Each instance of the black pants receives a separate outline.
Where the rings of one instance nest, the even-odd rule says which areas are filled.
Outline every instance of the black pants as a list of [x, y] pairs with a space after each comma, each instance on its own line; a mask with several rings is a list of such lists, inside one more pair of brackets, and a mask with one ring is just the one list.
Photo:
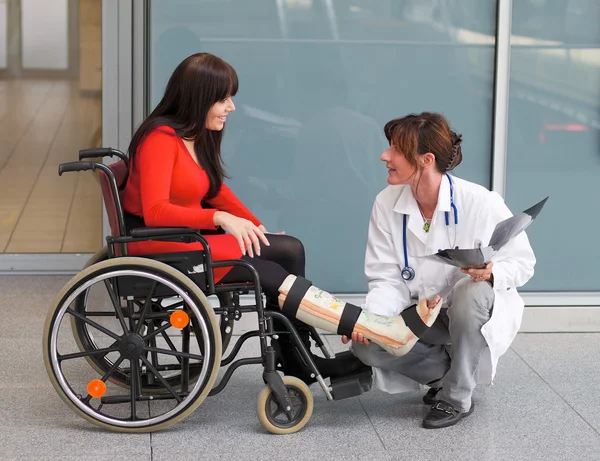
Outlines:
[[[267, 234], [270, 246], [261, 245], [261, 256], [250, 257], [246, 256], [241, 258], [254, 266], [259, 276], [261, 287], [267, 298], [266, 309], [279, 310], [277, 299], [279, 294], [279, 288], [289, 274], [305, 277], [305, 254], [303, 244], [297, 239], [292, 236]], [[286, 375], [296, 376], [308, 383], [315, 382], [314, 376], [295, 346], [288, 334], [281, 334], [277, 340], [272, 341], [272, 345], [277, 348], [280, 362]], [[354, 358], [326, 359], [312, 354], [312, 359], [323, 377], [339, 376], [353, 372], [362, 367], [361, 362]], [[222, 283], [239, 283], [252, 281], [250, 277], [250, 273], [245, 267], [233, 267], [229, 273], [222, 279]], [[297, 319], [290, 319], [301, 340], [310, 352], [311, 346], [311, 327]], [[278, 332], [285, 332], [286, 328], [281, 321], [273, 319], [273, 329]]]
[[[291, 236], [275, 234], [266, 234], [271, 246], [266, 246], [261, 241], [261, 255], [252, 257], [246, 255], [241, 258], [251, 264], [257, 270], [262, 289], [266, 296], [268, 308], [277, 308], [278, 289], [289, 274], [305, 277], [305, 252], [302, 242], [296, 238]], [[237, 266], [231, 269], [221, 281], [225, 283], [240, 283], [252, 281], [250, 273], [246, 268]]]

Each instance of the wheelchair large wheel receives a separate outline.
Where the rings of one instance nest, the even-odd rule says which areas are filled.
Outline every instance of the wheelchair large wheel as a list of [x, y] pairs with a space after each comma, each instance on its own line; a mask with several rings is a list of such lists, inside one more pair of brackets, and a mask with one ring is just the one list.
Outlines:
[[[218, 374], [221, 356], [221, 340], [218, 325], [211, 305], [200, 289], [184, 275], [166, 264], [148, 259], [123, 257], [100, 262], [89, 267], [68, 282], [56, 299], [46, 321], [43, 344], [44, 360], [49, 377], [58, 394], [74, 411], [92, 423], [107, 429], [125, 432], [148, 432], [168, 427], [187, 416], [199, 406], [210, 391]], [[81, 351], [72, 334], [71, 317], [76, 317], [94, 332], [95, 347]], [[76, 310], [77, 300], [85, 292], [87, 297], [86, 307], [91, 305], [104, 307], [104, 313], [112, 308], [112, 314], [94, 320]], [[87, 362], [89, 357], [104, 357], [111, 366], [98, 377], [96, 369], [90, 369]], [[144, 385], [150, 383], [163, 389], [161, 394], [147, 392]], [[160, 302], [175, 297], [181, 298], [184, 302], [176, 305]], [[141, 304], [134, 302], [140, 299], [140, 287], [146, 287], [144, 300]], [[126, 389], [115, 383], [115, 376], [124, 378]]]
[[282, 380], [289, 394], [292, 404], [289, 416], [283, 409], [276, 399], [270, 386], [266, 385], [257, 400], [257, 412], [258, 418], [262, 425], [270, 432], [276, 434], [288, 434], [296, 432], [303, 428], [309, 420], [313, 411], [313, 398], [309, 388], [303, 381], [295, 377], [289, 376], [283, 376]]
[[[74, 310], [92, 320], [101, 321], [106, 324], [108, 320], [106, 316], [111, 316], [113, 324], [118, 321], [116, 314], [112, 306], [104, 306], [104, 309], [92, 304], [93, 297], [88, 289], [81, 293], [77, 298], [75, 302]], [[88, 352], [98, 349], [96, 337], [98, 332], [87, 323], [76, 316], [71, 316], [70, 318], [73, 335], [81, 352]], [[113, 363], [106, 355], [91, 355], [85, 357], [92, 368], [101, 376], [112, 367]], [[222, 341], [222, 352], [226, 350], [232, 336], [233, 328], [233, 318], [226, 319], [221, 315], [220, 322], [220, 329]], [[84, 268], [85, 269], [97, 263], [108, 259], [108, 247], [104, 247], [89, 259]], [[167, 390], [158, 382], [142, 382], [143, 391], [151, 393], [161, 393]], [[108, 378], [113, 382], [128, 389], [127, 375], [115, 370], [115, 375]], [[219, 293], [218, 298], [221, 305], [230, 305], [232, 296], [230, 293]], [[200, 371], [194, 369], [189, 380], [193, 382], [198, 377], [193, 375]], [[173, 376], [168, 379], [176, 387], [178, 378]], [[165, 337], [166, 332], [160, 333]], [[150, 325], [153, 321], [147, 320]], [[138, 303], [143, 302], [138, 299]]]

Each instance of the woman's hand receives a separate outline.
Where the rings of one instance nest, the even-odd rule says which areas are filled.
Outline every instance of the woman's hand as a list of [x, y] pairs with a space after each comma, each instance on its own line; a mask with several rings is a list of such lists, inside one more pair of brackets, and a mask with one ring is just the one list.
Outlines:
[[489, 261], [482, 267], [460, 268], [461, 272], [467, 274], [472, 277], [473, 281], [477, 282], [488, 281], [493, 282], [493, 275], [492, 271], [493, 267], [493, 262]]
[[213, 221], [216, 226], [220, 226], [227, 232], [233, 235], [237, 240], [243, 255], [247, 253], [251, 258], [255, 254], [260, 257], [260, 240], [267, 246], [270, 245], [265, 235], [263, 230], [256, 226], [249, 220], [235, 216], [227, 212], [217, 211], [214, 215]]
[[[363, 343], [361, 344], [367, 345], [369, 344], [369, 340], [360, 333], [354, 332], [353, 332], [350, 339], [354, 342]], [[347, 336], [343, 335], [342, 338], [342, 342], [343, 344], [347, 344], [350, 340]]]

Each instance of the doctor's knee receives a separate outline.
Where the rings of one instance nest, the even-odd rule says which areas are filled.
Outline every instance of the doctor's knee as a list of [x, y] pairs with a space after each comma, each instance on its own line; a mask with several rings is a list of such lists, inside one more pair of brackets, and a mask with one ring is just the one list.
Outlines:
[[377, 367], [381, 364], [383, 359], [382, 355], [389, 355], [387, 352], [377, 345], [373, 343], [366, 345], [356, 342], [351, 342], [350, 350], [354, 355], [357, 358], [365, 365], [373, 367]]
[[469, 277], [465, 277], [458, 281], [453, 288], [449, 298], [449, 304], [450, 306], [449, 315], [459, 316], [464, 313], [464, 315], [472, 315], [473, 311], [480, 311], [489, 315], [493, 307], [495, 295], [492, 286], [487, 282], [475, 282]]

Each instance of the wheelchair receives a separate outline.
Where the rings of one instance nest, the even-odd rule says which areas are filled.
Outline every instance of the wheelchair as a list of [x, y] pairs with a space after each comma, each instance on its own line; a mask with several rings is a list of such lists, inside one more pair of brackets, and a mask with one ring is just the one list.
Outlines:
[[[281, 373], [271, 340], [285, 334], [290, 335], [306, 365], [328, 400], [338, 400], [362, 394], [371, 388], [372, 378], [370, 369], [330, 380], [329, 384], [323, 379], [290, 320], [280, 312], [264, 309], [259, 277], [252, 265], [243, 260], [213, 261], [205, 230], [185, 228], [149, 228], [124, 213], [121, 204], [123, 190], [128, 174], [128, 157], [122, 152], [111, 147], [80, 150], [78, 161], [59, 164], [59, 174], [91, 170], [98, 173], [111, 233], [106, 239], [107, 245], [90, 259], [84, 268], [65, 285], [50, 308], [44, 328], [43, 355], [49, 378], [60, 397], [73, 411], [90, 422], [105, 429], [122, 432], [150, 432], [164, 429], [183, 419], [199, 407], [206, 397], [216, 395], [224, 389], [236, 369], [243, 365], [262, 365], [264, 386], [258, 397], [256, 408], [259, 421], [269, 432], [277, 434], [293, 433], [304, 427], [312, 415], [314, 399], [305, 381]], [[190, 243], [199, 241], [205, 250], [131, 257], [127, 252], [127, 243], [150, 240]], [[214, 283], [213, 268], [242, 266], [250, 272], [252, 282], [239, 284]], [[223, 356], [231, 341], [235, 322], [250, 312], [258, 316], [257, 329], [240, 335], [228, 355]], [[236, 358], [244, 343], [255, 336], [260, 340], [260, 357]], [[310, 335], [327, 359], [332, 357], [317, 331], [311, 327]], [[240, 295], [252, 295], [253, 305], [240, 303]], [[273, 318], [285, 326], [285, 331], [274, 331]], [[107, 165], [102, 158], [117, 157], [117, 161]], [[220, 367], [227, 367], [216, 385]]]

